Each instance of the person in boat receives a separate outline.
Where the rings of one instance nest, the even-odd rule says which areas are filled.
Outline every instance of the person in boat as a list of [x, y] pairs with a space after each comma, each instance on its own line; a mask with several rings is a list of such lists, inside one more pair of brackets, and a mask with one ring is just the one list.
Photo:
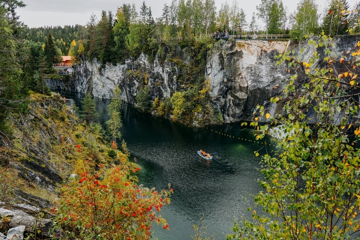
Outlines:
[[210, 154], [207, 154], [208, 159], [210, 156]]

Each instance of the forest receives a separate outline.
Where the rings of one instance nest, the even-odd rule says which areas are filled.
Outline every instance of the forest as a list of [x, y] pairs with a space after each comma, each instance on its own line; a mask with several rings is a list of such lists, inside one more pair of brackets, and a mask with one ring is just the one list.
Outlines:
[[353, 34], [360, 32], [358, 25], [359, 14], [358, 9], [360, 5], [350, 6], [346, 0], [334, 0], [330, 1], [325, 13], [321, 13], [315, 0], [302, 0], [298, 5], [296, 12], [292, 13], [287, 12], [286, 3], [280, 0], [262, 0], [252, 15], [251, 22], [246, 22], [246, 16], [250, 13], [245, 13], [240, 4], [236, 0], [232, 4], [224, 3], [217, 11], [214, 0], [173, 0], [169, 5], [165, 4], [162, 9], [162, 16], [155, 18], [152, 14], [151, 7], [144, 1], [140, 7], [140, 12], [134, 4], [124, 4], [118, 9], [113, 12], [102, 12], [101, 16], [92, 15], [86, 26], [70, 26], [58, 27], [26, 28], [24, 38], [33, 44], [40, 44], [44, 47], [49, 40], [50, 35], [58, 55], [69, 55], [74, 57], [85, 56], [90, 59], [96, 58], [103, 63], [121, 63], [128, 58], [136, 58], [142, 52], [151, 55], [155, 55], [161, 44], [187, 44], [194, 45], [195, 41], [209, 41], [215, 32], [225, 32], [231, 35], [260, 33], [273, 34], [285, 33], [290, 35], [292, 39], [299, 40], [310, 34], [319, 34], [323, 33], [330, 36]]

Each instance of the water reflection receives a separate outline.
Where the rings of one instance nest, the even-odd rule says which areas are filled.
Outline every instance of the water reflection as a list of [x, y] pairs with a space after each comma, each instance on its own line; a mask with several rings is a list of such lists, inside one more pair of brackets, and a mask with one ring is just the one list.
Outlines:
[[[133, 157], [142, 168], [139, 174], [139, 180], [146, 186], [161, 189], [166, 188], [170, 182], [174, 191], [171, 204], [162, 210], [162, 214], [168, 221], [171, 231], [166, 231], [156, 227], [154, 237], [169, 240], [189, 240], [194, 233], [192, 225], [198, 223], [203, 214], [204, 220], [202, 224], [208, 227], [207, 235], [214, 235], [216, 239], [225, 239], [227, 234], [231, 232], [234, 220], [243, 217], [250, 218], [251, 214], [247, 213], [247, 208], [253, 205], [253, 199], [249, 194], [256, 194], [261, 190], [256, 180], [262, 176], [258, 173], [259, 159], [254, 156], [254, 151], [263, 146], [254, 143], [244, 142], [237, 139], [238, 137], [250, 139], [254, 139], [253, 134], [250, 130], [241, 128], [239, 124], [233, 124], [205, 129], [198, 129], [188, 128], [164, 119], [157, 119], [148, 114], [139, 113], [132, 106], [124, 104], [122, 112], [123, 125], [122, 134]], [[209, 167], [198, 157], [194, 157], [199, 149], [212, 153], [217, 151]], [[97, 99], [96, 103], [101, 122], [104, 123], [108, 118], [106, 112], [107, 101]], [[216, 130], [236, 137], [231, 138], [216, 134]], [[81, 108], [78, 95], [74, 102]], [[66, 98], [72, 98], [68, 94]]]

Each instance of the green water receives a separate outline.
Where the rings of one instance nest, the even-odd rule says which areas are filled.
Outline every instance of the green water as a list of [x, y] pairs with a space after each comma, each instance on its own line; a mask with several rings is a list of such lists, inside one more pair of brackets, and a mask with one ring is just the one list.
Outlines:
[[[167, 240], [186, 240], [195, 235], [192, 225], [199, 224], [203, 215], [203, 220], [201, 224], [207, 227], [207, 236], [214, 235], [215, 239], [226, 239], [226, 234], [230, 233], [235, 219], [250, 218], [247, 208], [254, 206], [253, 195], [258, 193], [261, 189], [257, 182], [261, 175], [259, 171], [259, 164], [260, 158], [254, 157], [254, 151], [264, 146], [239, 140], [238, 137], [254, 140], [253, 133], [248, 129], [241, 128], [239, 123], [222, 126], [198, 129], [185, 127], [181, 125], [173, 123], [168, 120], [155, 118], [148, 114], [140, 113], [130, 106], [124, 104], [122, 113], [123, 125], [121, 132], [132, 154], [142, 168], [139, 174], [139, 180], [143, 185], [159, 189], [166, 188], [170, 182], [174, 191], [171, 204], [163, 208], [160, 214], [168, 220], [170, 231], [163, 230], [160, 226], [154, 228], [154, 239]], [[195, 157], [196, 151], [201, 149], [208, 152], [217, 152], [208, 167], [199, 157]], [[106, 108], [107, 102], [98, 99], [97, 106], [102, 123], [106, 120]], [[219, 135], [215, 131], [221, 132], [236, 137], [235, 139]], [[263, 153], [267, 150], [263, 149]]]

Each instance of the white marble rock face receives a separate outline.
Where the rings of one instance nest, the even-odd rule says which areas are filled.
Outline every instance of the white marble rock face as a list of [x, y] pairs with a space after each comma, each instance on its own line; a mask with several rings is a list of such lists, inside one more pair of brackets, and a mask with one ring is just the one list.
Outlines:
[[[295, 44], [288, 41], [271, 41], [251, 40], [249, 41], [219, 41], [208, 56], [204, 73], [206, 78], [210, 79], [211, 87], [210, 95], [211, 99], [210, 105], [221, 113], [225, 123], [248, 120], [252, 120], [252, 113], [256, 106], [267, 104], [270, 114], [281, 113], [283, 107], [269, 103], [270, 98], [281, 94], [291, 76], [288, 72], [285, 65], [277, 65], [276, 56], [288, 50], [293, 50], [299, 61], [308, 61], [317, 49], [306, 41], [299, 44]], [[134, 105], [136, 96], [142, 84], [140, 79], [135, 75], [129, 78], [129, 72], [146, 72], [148, 76], [148, 85], [151, 101], [156, 98], [171, 97], [174, 92], [186, 90], [182, 84], [177, 81], [180, 70], [177, 65], [167, 59], [161, 63], [157, 55], [152, 63], [145, 54], [141, 54], [137, 60], [128, 60], [125, 64], [115, 65], [107, 64], [103, 69], [97, 61], [85, 62], [75, 68], [75, 73], [74, 89], [78, 92], [85, 93], [90, 90], [95, 97], [108, 99], [112, 97], [112, 93], [116, 85], [120, 86], [122, 92], [121, 99]], [[334, 40], [335, 51], [332, 53], [335, 58], [339, 57], [342, 51], [346, 51], [354, 47], [358, 41], [354, 38], [344, 37]], [[183, 62], [189, 62], [188, 49], [183, 49], [181, 53]], [[265, 117], [258, 120], [264, 122]], [[51, 83], [54, 87], [57, 83]]]

